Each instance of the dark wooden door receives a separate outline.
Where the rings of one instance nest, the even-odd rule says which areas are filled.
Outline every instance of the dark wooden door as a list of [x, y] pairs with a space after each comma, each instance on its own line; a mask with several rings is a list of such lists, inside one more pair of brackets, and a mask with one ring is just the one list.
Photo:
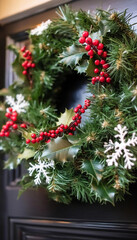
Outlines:
[[[132, 195], [126, 196], [125, 201], [117, 203], [115, 207], [109, 204], [104, 205], [93, 203], [92, 205], [74, 201], [69, 205], [57, 203], [49, 199], [47, 193], [42, 189], [35, 191], [26, 191], [18, 201], [17, 198], [19, 188], [17, 184], [18, 181], [21, 177], [24, 171], [22, 166], [20, 166], [15, 170], [10, 171], [2, 170], [2, 162], [5, 157], [1, 155], [0, 168], [1, 166], [0, 175], [0, 208], [1, 206], [0, 215], [0, 226], [1, 234], [0, 239], [5, 240], [61, 240], [59, 239], [68, 240], [100, 240], [115, 239], [119, 240], [130, 239], [137, 239], [137, 184], [133, 184], [130, 188]], [[6, 37], [9, 36], [16, 41], [21, 41], [26, 39], [25, 30], [44, 20], [54, 17], [54, 10], [51, 11], [10, 24], [6, 25], [0, 29], [0, 55], [1, 53], [0, 62], [0, 83], [1, 87], [4, 86], [4, 72], [5, 53]], [[69, 98], [69, 90], [68, 93], [68, 99], [66, 99], [66, 104], [71, 105]], [[79, 90], [74, 87], [74, 93]], [[84, 89], [85, 86], [81, 84], [81, 89]]]

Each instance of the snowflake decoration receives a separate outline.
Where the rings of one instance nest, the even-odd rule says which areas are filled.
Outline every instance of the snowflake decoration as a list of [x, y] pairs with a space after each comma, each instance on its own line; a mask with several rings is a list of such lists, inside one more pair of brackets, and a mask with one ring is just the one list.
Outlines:
[[30, 31], [30, 34], [33, 35], [37, 35], [38, 36], [42, 34], [44, 30], [46, 30], [52, 22], [49, 18], [46, 22], [43, 22], [35, 28]]
[[119, 143], [117, 140], [114, 144], [113, 142], [110, 138], [109, 143], [105, 143], [104, 146], [106, 149], [104, 153], [106, 153], [110, 151], [110, 150], [114, 150], [115, 151], [111, 154], [113, 155], [107, 155], [107, 159], [106, 161], [109, 167], [110, 166], [114, 164], [117, 168], [118, 164], [118, 159], [122, 156], [124, 157], [125, 161], [124, 167], [127, 169], [131, 169], [134, 164], [134, 161], [136, 161], [136, 159], [128, 148], [128, 147], [137, 145], [137, 136], [135, 136], [135, 133], [133, 133], [131, 139], [125, 140], [125, 136], [126, 136], [128, 132], [126, 131], [128, 130], [126, 126], [122, 127], [119, 123], [115, 129], [118, 133], [118, 134], [114, 135], [116, 136], [114, 137], [119, 139]]
[[18, 113], [24, 112], [25, 114], [27, 107], [28, 109], [29, 104], [30, 103], [24, 100], [24, 96], [21, 94], [17, 94], [16, 96], [16, 100], [12, 97], [11, 96], [7, 96], [5, 102], [6, 100], [6, 103], [12, 107], [13, 111], [16, 111]]
[[54, 163], [54, 161], [53, 160], [47, 161], [49, 160], [44, 161], [43, 159], [43, 161], [39, 158], [38, 157], [38, 162], [39, 163], [35, 164], [30, 163], [30, 167], [31, 166], [28, 170], [29, 171], [29, 175], [32, 176], [32, 175], [35, 171], [35, 179], [34, 181], [36, 185], [42, 184], [41, 183], [41, 177], [45, 177], [46, 179], [46, 183], [49, 184], [51, 180], [52, 177], [48, 175], [48, 173], [47, 169], [49, 168], [53, 168], [53, 169], [55, 168]]

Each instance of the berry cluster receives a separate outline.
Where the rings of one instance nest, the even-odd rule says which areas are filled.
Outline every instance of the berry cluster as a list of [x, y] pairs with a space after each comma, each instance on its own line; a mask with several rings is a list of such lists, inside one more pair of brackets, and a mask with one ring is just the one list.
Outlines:
[[28, 75], [29, 74], [29, 70], [32, 68], [35, 68], [36, 64], [35, 66], [35, 63], [31, 62], [33, 61], [32, 58], [32, 54], [28, 49], [27, 51], [25, 46], [23, 47], [22, 47], [20, 51], [23, 53], [23, 58], [24, 56], [25, 60], [22, 64], [23, 69], [24, 67], [23, 75]]
[[106, 71], [109, 66], [110, 65], [106, 63], [107, 51], [104, 51], [104, 44], [100, 43], [99, 40], [96, 39], [92, 41], [92, 40], [89, 36], [89, 35], [88, 31], [84, 31], [82, 35], [83, 36], [79, 38], [79, 42], [82, 44], [86, 44], [85, 49], [87, 52], [88, 50], [88, 56], [89, 54], [90, 58], [93, 58], [94, 54], [98, 55], [98, 58], [100, 59], [97, 59], [94, 61], [95, 65], [101, 68], [101, 71], [97, 68], [94, 69], [94, 73], [96, 74], [100, 74], [97, 76], [92, 78], [92, 84], [94, 84], [99, 81], [99, 82], [103, 83], [104, 82], [110, 83], [111, 81], [111, 79], [109, 75]]
[[61, 124], [56, 130], [51, 130], [43, 132], [40, 132], [39, 135], [37, 135], [34, 133], [31, 134], [31, 138], [33, 139], [28, 139], [26, 140], [26, 144], [33, 143], [33, 144], [38, 143], [41, 141], [46, 141], [44, 142], [48, 143], [54, 138], [61, 137], [64, 133], [69, 135], [73, 135], [75, 130], [76, 130], [76, 126], [78, 126], [81, 122], [81, 116], [90, 105], [90, 100], [86, 99], [85, 102], [83, 109], [81, 104], [78, 104], [76, 108], [74, 110], [75, 114], [76, 115], [72, 117], [72, 122], [68, 125]]
[[12, 111], [14, 110], [10, 107], [9, 109], [8, 107], [6, 114], [5, 112], [5, 116], [9, 119], [10, 119], [10, 120], [6, 122], [6, 124], [2, 126], [2, 128], [0, 132], [0, 137], [9, 137], [11, 131], [16, 130], [18, 129], [18, 125], [22, 128], [27, 128], [27, 125], [24, 123], [20, 124], [20, 125], [16, 123], [18, 119], [17, 120], [18, 114], [16, 111]]

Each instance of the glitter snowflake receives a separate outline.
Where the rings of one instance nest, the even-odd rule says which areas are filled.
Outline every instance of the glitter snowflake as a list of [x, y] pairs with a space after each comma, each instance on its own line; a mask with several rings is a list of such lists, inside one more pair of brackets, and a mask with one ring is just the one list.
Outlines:
[[31, 177], [34, 172], [35, 174], [35, 179], [34, 181], [36, 185], [42, 184], [41, 183], [41, 178], [45, 177], [46, 179], [46, 183], [50, 183], [50, 182], [52, 178], [52, 176], [49, 176], [48, 168], [49, 170], [49, 168], [53, 168], [54, 170], [55, 165], [54, 167], [54, 162], [53, 160], [47, 161], [49, 160], [44, 161], [46, 160], [40, 160], [42, 159], [38, 158], [38, 163], [34, 164], [30, 163], [31, 168], [30, 166], [28, 170], [29, 172], [29, 174]]
[[14, 97], [8, 96], [7, 95], [5, 102], [6, 100], [6, 103], [12, 107], [13, 111], [16, 111], [18, 113], [24, 112], [25, 114], [27, 107], [28, 109], [29, 104], [30, 103], [24, 100], [24, 96], [21, 94], [17, 94], [16, 97], [16, 99], [12, 98]]
[[43, 22], [35, 28], [30, 31], [30, 34], [33, 35], [37, 35], [37, 36], [42, 34], [44, 30], [46, 30], [52, 22], [49, 18], [46, 22]]
[[119, 123], [115, 129], [118, 133], [118, 134], [114, 135], [116, 136], [114, 137], [119, 139], [119, 143], [117, 140], [114, 144], [113, 142], [110, 138], [109, 143], [105, 143], [104, 146], [106, 148], [105, 153], [109, 152], [111, 149], [111, 151], [114, 150], [114, 151], [111, 155], [107, 155], [107, 159], [106, 161], [109, 167], [110, 166], [114, 164], [117, 168], [118, 164], [118, 160], [122, 155], [125, 161], [124, 167], [127, 169], [131, 169], [134, 164], [134, 161], [136, 161], [136, 159], [132, 153], [128, 148], [129, 147], [137, 145], [137, 136], [135, 136], [135, 133], [133, 133], [131, 138], [126, 141], [125, 136], [127, 135], [128, 131], [128, 130], [126, 126], [122, 127]]

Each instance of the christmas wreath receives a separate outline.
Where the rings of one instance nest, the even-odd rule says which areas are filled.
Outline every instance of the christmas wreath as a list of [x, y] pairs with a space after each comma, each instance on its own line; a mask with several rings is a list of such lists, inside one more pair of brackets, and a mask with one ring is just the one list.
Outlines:
[[[1, 95], [6, 95], [5, 102], [1, 104], [1, 129], [0, 136], [1, 150], [8, 153], [9, 158], [5, 162], [5, 168], [14, 169], [23, 160], [27, 170], [20, 183], [22, 187], [18, 195], [30, 188], [43, 187], [48, 191], [51, 198], [59, 202], [70, 203], [73, 198], [86, 202], [98, 201], [102, 203], [109, 202], [113, 204], [118, 200], [123, 199], [125, 193], [129, 192], [129, 184], [136, 180], [135, 172], [137, 165], [137, 114], [137, 36], [131, 23], [132, 15], [124, 11], [120, 13], [112, 10], [107, 11], [97, 10], [94, 16], [81, 10], [76, 13], [66, 6], [56, 11], [59, 17], [53, 21], [49, 20], [28, 32], [31, 43], [29, 51], [24, 45], [20, 50], [12, 46], [8, 47], [17, 55], [13, 64], [13, 68], [20, 80], [15, 82], [6, 90], [1, 90]], [[72, 77], [74, 82], [80, 76], [87, 84], [87, 96], [84, 103], [78, 105], [71, 109], [66, 109], [60, 116], [57, 108], [60, 104], [60, 96], [66, 97], [62, 90]], [[86, 113], [86, 121], [82, 119]]]

